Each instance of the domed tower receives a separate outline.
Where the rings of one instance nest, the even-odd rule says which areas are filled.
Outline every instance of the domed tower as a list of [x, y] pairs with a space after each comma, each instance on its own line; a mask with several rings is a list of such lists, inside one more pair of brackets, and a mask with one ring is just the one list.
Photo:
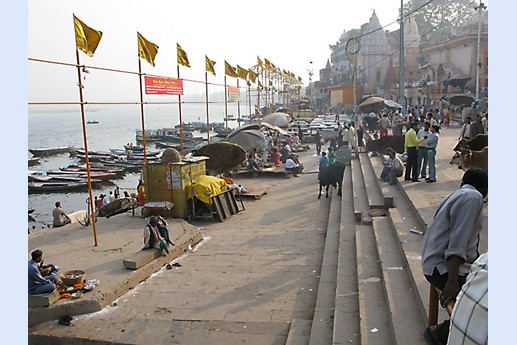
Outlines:
[[419, 67], [420, 45], [420, 36], [418, 30], [417, 24], [413, 16], [405, 17], [404, 24], [404, 54], [405, 58], [404, 71], [404, 79], [405, 83], [411, 83], [419, 80], [419, 74], [418, 76]]
[[390, 50], [385, 33], [381, 26], [378, 18], [374, 10], [369, 22], [362, 33], [364, 35], [361, 39], [360, 44], [360, 53], [362, 57], [362, 70], [365, 86], [365, 93], [377, 93], [377, 89], [379, 86], [384, 84], [384, 80], [390, 63]]

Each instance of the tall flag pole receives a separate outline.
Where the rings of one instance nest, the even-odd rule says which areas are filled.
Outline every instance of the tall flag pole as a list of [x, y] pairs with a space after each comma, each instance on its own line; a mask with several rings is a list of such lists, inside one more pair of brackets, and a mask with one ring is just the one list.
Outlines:
[[[177, 71], [178, 79], [180, 79], [180, 65], [187, 67], [190, 67], [190, 65], [187, 54], [179, 44], [177, 42]], [[181, 95], [178, 95], [179, 111], [180, 133], [180, 145], [181, 153], [182, 157], [184, 155], [183, 132], [182, 109], [181, 99]]]
[[225, 93], [224, 91], [225, 99], [224, 97], [225, 109], [225, 135], [228, 136], [228, 101], [227, 94], [228, 90], [227, 85], [227, 77], [225, 73], [224, 80], [224, 85]]
[[228, 136], [228, 116], [227, 105], [228, 101], [227, 97], [228, 89], [226, 81], [226, 76], [235, 77], [233, 78], [238, 78], [238, 75], [234, 67], [232, 66], [225, 60], [225, 76], [224, 80], [225, 88], [225, 107], [226, 127], [226, 136]]
[[238, 77], [237, 82], [237, 87], [239, 91], [238, 108], [238, 119], [239, 127], [241, 122], [240, 107], [240, 93], [239, 82], [239, 78], [245, 81], [249, 73], [250, 72], [246, 69], [241, 67], [242, 66], [237, 65], [237, 73]]
[[209, 145], [210, 143], [210, 130], [211, 128], [209, 120], [209, 108], [208, 89], [208, 73], [212, 73], [215, 77], [216, 73], [214, 67], [216, 62], [212, 60], [210, 60], [205, 54], [205, 91], [206, 107], [207, 129], [207, 141]]
[[143, 59], [154, 67], [155, 65], [154, 60], [159, 48], [157, 45], [151, 42], [146, 39], [137, 31], [137, 39], [139, 58], [138, 62], [139, 74], [139, 85], [140, 101], [142, 133], [143, 146], [144, 158], [144, 163], [147, 168], [146, 139], [144, 110], [143, 91], [143, 87], [142, 78], [143, 74], [141, 68], [141, 59]]
[[88, 149], [86, 127], [84, 103], [82, 89], [83, 89], [81, 73], [81, 67], [79, 55], [79, 49], [85, 53], [88, 56], [92, 57], [99, 43], [102, 36], [102, 32], [89, 27], [80, 20], [73, 14], [74, 27], [76, 44], [76, 53], [78, 81], [79, 92], [81, 113], [82, 121], [83, 137], [85, 152], [89, 198], [90, 213], [92, 216], [92, 224], [94, 239], [94, 246], [98, 245], [96, 230], [96, 220], [91, 181], [91, 175]]
[[[256, 82], [258, 75], [257, 73], [252, 70], [252, 68], [249, 69], [248, 77], [248, 81], [247, 83], [249, 95], [249, 106], [250, 116], [251, 118], [252, 111], [251, 92], [251, 83], [256, 83]], [[259, 124], [260, 122], [260, 117], [258, 120]], [[258, 68], [257, 66], [257, 70], [258, 72]]]
[[262, 60], [257, 55], [257, 73], [259, 77], [258, 79], [257, 88], [257, 104], [258, 114], [259, 120], [261, 117], [260, 103], [260, 99], [261, 83], [260, 81], [261, 77], [263, 82], [263, 72], [264, 66]]

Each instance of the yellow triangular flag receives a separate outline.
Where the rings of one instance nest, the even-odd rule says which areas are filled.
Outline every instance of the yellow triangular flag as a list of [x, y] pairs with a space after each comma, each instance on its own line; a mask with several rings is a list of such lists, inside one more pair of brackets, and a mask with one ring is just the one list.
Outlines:
[[257, 57], [257, 65], [262, 68], [264, 68], [264, 65], [262, 61], [259, 57], [258, 55]]
[[225, 60], [225, 75], [229, 75], [228, 76], [237, 78], [239, 77], [236, 72], [234, 67], [232, 66]]
[[139, 57], [145, 60], [149, 63], [154, 67], [155, 66], [154, 61], [156, 55], [159, 47], [155, 44], [151, 42], [146, 39], [138, 32], [137, 33], [138, 47], [139, 53]]
[[214, 67], [214, 66], [216, 63], [215, 61], [211, 60], [205, 55], [205, 58], [206, 72], [212, 73], [215, 77], [216, 73]]
[[258, 74], [251, 70], [248, 71], [249, 80], [254, 83], [256, 82], [256, 78], [258, 77]]
[[237, 74], [241, 79], [246, 80], [247, 74], [248, 76], [248, 70], [243, 68], [238, 65], [237, 66]]
[[271, 68], [272, 70], [272, 65], [268, 59], [266, 57], [264, 60], [266, 69], [270, 70]]
[[102, 36], [102, 32], [97, 30], [92, 29], [85, 24], [74, 15], [73, 16], [75, 33], [76, 47], [82, 51], [88, 56], [93, 56]]
[[186, 67], [191, 67], [189, 62], [187, 54], [177, 42], [177, 60], [178, 64], [179, 64]]

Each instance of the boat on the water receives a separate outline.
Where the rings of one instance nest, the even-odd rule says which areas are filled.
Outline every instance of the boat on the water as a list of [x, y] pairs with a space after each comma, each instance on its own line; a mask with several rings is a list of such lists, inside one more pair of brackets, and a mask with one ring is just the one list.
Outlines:
[[[146, 129], [145, 134], [146, 141], [160, 141], [175, 142], [180, 143], [180, 128], [162, 128], [160, 129]], [[193, 132], [184, 130], [181, 131], [184, 143], [186, 141], [192, 140], [193, 136]], [[136, 141], [139, 142], [143, 141], [143, 134], [142, 130], [136, 130]]]
[[[117, 174], [112, 172], [95, 171], [91, 171], [89, 176], [93, 179], [107, 180], [108, 179], [115, 179], [117, 176]], [[50, 170], [46, 173], [51, 175], [56, 174], [62, 175], [63, 174], [69, 174], [76, 175], [76, 174], [87, 177], [87, 171], [77, 170]]]
[[97, 120], [89, 120], [88, 119], [87, 124], [97, 124], [100, 122]]
[[[131, 152], [132, 150], [121, 149], [109, 148], [110, 152], [114, 155], [121, 156], [129, 156], [127, 155], [134, 156], [138, 156], [143, 158], [144, 154], [143, 150], [135, 152], [135, 151]], [[145, 152], [147, 157], [151, 156], [155, 156], [159, 155], [162, 151], [154, 150], [146, 150]]]
[[86, 180], [85, 182], [28, 182], [28, 192], [62, 192], [80, 190], [87, 188], [88, 184]]
[[39, 157], [44, 156], [55, 155], [65, 153], [70, 153], [75, 152], [75, 148], [71, 147], [72, 146], [67, 146], [65, 147], [57, 147], [39, 148], [29, 149], [30, 152], [35, 156]]
[[40, 164], [40, 162], [39, 161], [41, 157], [30, 157], [32, 158], [28, 158], [28, 166], [32, 166]]

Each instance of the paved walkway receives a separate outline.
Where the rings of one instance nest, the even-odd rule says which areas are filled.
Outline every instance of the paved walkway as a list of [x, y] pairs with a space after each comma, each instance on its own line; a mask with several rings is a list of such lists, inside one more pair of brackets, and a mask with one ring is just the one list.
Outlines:
[[[173, 240], [178, 244], [187, 243], [198, 231], [205, 239], [191, 251], [176, 259], [182, 266], [168, 271], [164, 266], [172, 257], [161, 258], [154, 274], [139, 284], [135, 284], [139, 272], [122, 268], [122, 260], [140, 249], [144, 219], [126, 214], [102, 220], [98, 228], [99, 246], [93, 246], [92, 228], [77, 226], [46, 230], [29, 236], [29, 251], [38, 248], [42, 249], [47, 262], [58, 264], [64, 269], [85, 269], [88, 279], [98, 278], [101, 282], [97, 289], [76, 301], [59, 300], [53, 308], [89, 300], [110, 301], [110, 297], [132, 289], [100, 311], [76, 316], [69, 327], [59, 325], [55, 319], [29, 328], [29, 336], [49, 337], [53, 344], [72, 344], [70, 337], [104, 342], [141, 344], [149, 342], [175, 344], [205, 344], [208, 338], [211, 344], [285, 344], [292, 320], [312, 320], [317, 293], [330, 199], [317, 199], [318, 191], [316, 170], [318, 158], [312, 150], [301, 155], [307, 170], [297, 178], [281, 179], [271, 177], [242, 179], [237, 182], [248, 188], [267, 188], [267, 194], [259, 200], [245, 202], [246, 210], [222, 223], [195, 222], [194, 226], [180, 222], [172, 226]], [[438, 183], [401, 183], [427, 224], [431, 222], [434, 210], [443, 197], [459, 187], [462, 172], [449, 162], [458, 128], [443, 129], [438, 151]], [[487, 232], [485, 227], [480, 251], [487, 249]]]

